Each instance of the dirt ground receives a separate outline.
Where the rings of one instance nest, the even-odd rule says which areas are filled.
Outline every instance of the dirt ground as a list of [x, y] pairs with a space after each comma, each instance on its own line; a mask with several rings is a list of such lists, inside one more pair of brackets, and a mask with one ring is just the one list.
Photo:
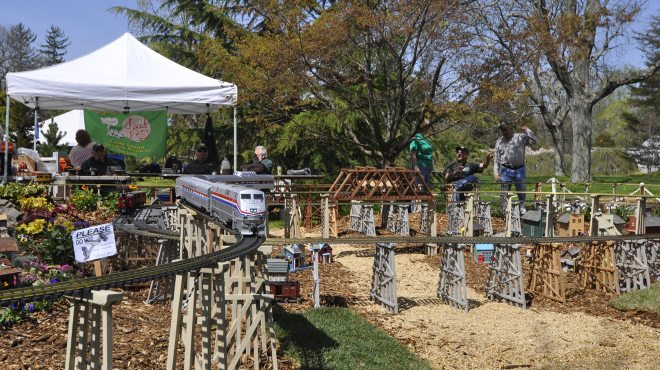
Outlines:
[[[466, 257], [469, 290], [470, 310], [467, 314], [442, 303], [436, 296], [439, 271], [439, 256], [426, 256], [421, 246], [402, 247], [396, 254], [397, 290], [401, 312], [395, 316], [369, 300], [374, 247], [333, 244], [335, 263], [320, 266], [322, 305], [350, 307], [403, 343], [438, 369], [484, 368], [496, 369], [534, 368], [626, 369], [660, 369], [660, 315], [637, 312], [623, 313], [607, 307], [608, 295], [580, 290], [569, 275], [567, 304], [534, 297], [530, 308], [525, 310], [505, 304], [488, 302], [483, 293], [487, 269]], [[170, 312], [169, 304], [144, 305], [147, 289], [124, 289], [125, 300], [113, 310], [114, 324], [114, 366], [118, 369], [164, 369], [169, 334]], [[59, 304], [51, 314], [39, 313], [33, 321], [0, 330], [0, 363], [3, 369], [61, 369], [64, 365], [68, 312], [66, 304]], [[290, 274], [291, 278], [301, 282], [303, 303], [279, 303], [287, 311], [300, 311], [311, 307], [312, 276], [310, 270]], [[280, 358], [281, 369], [296, 368], [290, 359]], [[314, 237], [318, 230], [308, 230], [305, 235]], [[280, 236], [281, 230], [272, 230], [273, 236]]]

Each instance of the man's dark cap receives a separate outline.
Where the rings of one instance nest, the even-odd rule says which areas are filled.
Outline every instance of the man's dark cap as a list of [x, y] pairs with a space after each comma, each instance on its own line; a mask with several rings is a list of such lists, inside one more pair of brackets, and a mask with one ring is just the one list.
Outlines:
[[198, 151], [203, 150], [207, 150], [207, 148], [205, 144], [199, 144], [196, 149]]
[[469, 153], [469, 151], [466, 147], [462, 146], [456, 146], [455, 149], [456, 152], [461, 151], [461, 150], [467, 152], [465, 153]]
[[508, 122], [501, 122], [498, 126], [499, 129], [507, 128], [511, 128], [512, 126], [512, 124]]
[[103, 144], [102, 144], [97, 143], [93, 145], [93, 151], [98, 152], [105, 150], [105, 148]]

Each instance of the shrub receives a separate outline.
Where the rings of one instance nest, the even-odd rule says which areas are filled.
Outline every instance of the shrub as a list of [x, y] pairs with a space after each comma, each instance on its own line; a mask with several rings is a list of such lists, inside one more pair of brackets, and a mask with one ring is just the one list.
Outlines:
[[93, 211], [97, 209], [99, 198], [100, 197], [93, 192], [94, 191], [78, 190], [71, 196], [70, 201], [78, 210], [85, 211]]

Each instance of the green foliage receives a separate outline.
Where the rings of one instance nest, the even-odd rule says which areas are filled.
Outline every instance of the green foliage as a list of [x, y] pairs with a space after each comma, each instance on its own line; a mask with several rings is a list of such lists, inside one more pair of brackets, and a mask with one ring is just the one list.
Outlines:
[[306, 369], [351, 369], [355, 368], [379, 370], [384, 369], [431, 369], [430, 365], [415, 355], [389, 335], [349, 309], [341, 308], [321, 308], [298, 313], [288, 313], [280, 309], [275, 310], [276, 332], [285, 354], [296, 359], [300, 367]]
[[623, 311], [636, 310], [650, 312], [660, 314], [660, 282], [657, 282], [648, 289], [628, 292], [609, 301], [610, 306]]
[[42, 195], [46, 195], [48, 190], [47, 186], [40, 184], [35, 183], [31, 183], [26, 185], [13, 182], [10, 182], [5, 185], [0, 186], [0, 198], [7, 199], [13, 202], [13, 203], [17, 203], [20, 198], [29, 197], [34, 197]]
[[100, 201], [100, 207], [108, 210], [113, 212], [117, 212], [118, 200], [120, 193], [118, 192], [112, 192], [107, 195], [101, 198]]
[[618, 205], [613, 211], [614, 215], [615, 214], [625, 221], [631, 216], [635, 214], [635, 208], [632, 206], [622, 205]]
[[626, 153], [619, 149], [615, 148], [600, 148], [592, 153], [592, 174], [608, 175], [627, 174], [638, 172], [638, 169], [634, 161]]
[[72, 241], [70, 233], [64, 227], [52, 226], [45, 231], [45, 237], [39, 242], [33, 244], [34, 248], [31, 252], [40, 256], [45, 260], [54, 263], [71, 263], [74, 261]]
[[77, 190], [69, 199], [70, 203], [74, 205], [78, 210], [85, 211], [93, 211], [97, 209], [99, 200], [99, 196], [92, 191], [88, 190]]
[[43, 130], [41, 133], [46, 142], [37, 144], [37, 149], [40, 155], [46, 157], [50, 157], [53, 152], [64, 151], [68, 151], [67, 145], [61, 145], [60, 141], [65, 135], [58, 128], [57, 123], [53, 122], [48, 124], [48, 130], [44, 132]]

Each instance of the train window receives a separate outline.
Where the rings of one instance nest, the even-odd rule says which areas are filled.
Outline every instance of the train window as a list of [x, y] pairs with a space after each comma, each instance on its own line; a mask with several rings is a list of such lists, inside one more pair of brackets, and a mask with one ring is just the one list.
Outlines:
[[241, 199], [251, 199], [251, 198], [250, 194], [241, 194]]
[[263, 194], [253, 194], [253, 199], [262, 200], [263, 200]]

